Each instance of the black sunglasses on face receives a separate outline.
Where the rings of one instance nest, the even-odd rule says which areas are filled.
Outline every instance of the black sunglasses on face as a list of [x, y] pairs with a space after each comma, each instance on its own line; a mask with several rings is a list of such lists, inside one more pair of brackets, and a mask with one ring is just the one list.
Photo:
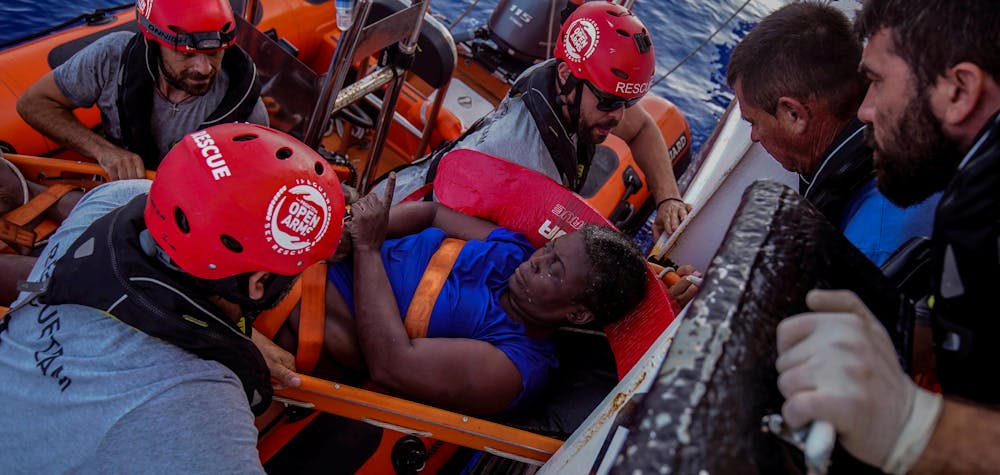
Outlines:
[[609, 95], [601, 91], [588, 81], [582, 81], [588, 88], [598, 101], [596, 107], [599, 111], [606, 112], [613, 112], [623, 107], [628, 108], [638, 103], [641, 97], [637, 97], [628, 99], [622, 98], [617, 96]]

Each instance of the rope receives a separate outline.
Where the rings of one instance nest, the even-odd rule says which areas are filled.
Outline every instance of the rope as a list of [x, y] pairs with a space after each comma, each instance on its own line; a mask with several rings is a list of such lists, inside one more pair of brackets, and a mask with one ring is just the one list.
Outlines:
[[458, 17], [451, 22], [448, 26], [449, 32], [475, 7], [477, 6], [480, 0], [474, 0]]
[[682, 65], [688, 61], [691, 57], [699, 51], [707, 44], [726, 26], [740, 13], [741, 13], [752, 0], [745, 0], [743, 4], [736, 10], [706, 38], [693, 50], [668, 71], [650, 85], [651, 89], [665, 79]]
[[17, 166], [5, 158], [2, 151], [0, 151], [0, 162], [9, 167], [17, 177], [23, 191], [22, 204], [27, 204], [30, 199], [30, 193], [27, 181], [22, 173]]

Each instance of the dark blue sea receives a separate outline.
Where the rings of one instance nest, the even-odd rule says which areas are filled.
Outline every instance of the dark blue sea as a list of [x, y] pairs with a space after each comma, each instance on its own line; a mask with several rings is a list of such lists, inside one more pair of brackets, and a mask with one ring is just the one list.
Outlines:
[[[788, 0], [637, 0], [633, 9], [651, 32], [657, 57], [657, 81], [651, 92], [674, 102], [684, 112], [691, 126], [693, 151], [697, 153], [733, 97], [733, 93], [725, 84], [725, 67], [734, 44], [764, 15], [784, 4]], [[0, 44], [25, 35], [48, 28], [97, 9], [121, 5], [128, 0], [0, 0]], [[453, 28], [455, 32], [461, 31], [485, 24], [498, 0], [483, 0]], [[446, 19], [455, 19], [472, 4], [472, 0], [432, 0], [431, 7], [437, 15]], [[640, 245], [649, 248], [648, 224], [647, 231], [636, 237]]]

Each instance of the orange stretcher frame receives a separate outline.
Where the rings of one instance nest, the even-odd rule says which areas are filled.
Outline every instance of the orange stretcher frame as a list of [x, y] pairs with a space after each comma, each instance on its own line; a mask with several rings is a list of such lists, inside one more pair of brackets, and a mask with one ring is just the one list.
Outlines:
[[420, 437], [428, 437], [540, 466], [562, 445], [563, 441], [523, 430], [441, 409], [388, 395], [301, 374], [302, 383], [300, 387], [277, 390], [276, 395], [281, 402], [322, 411]]

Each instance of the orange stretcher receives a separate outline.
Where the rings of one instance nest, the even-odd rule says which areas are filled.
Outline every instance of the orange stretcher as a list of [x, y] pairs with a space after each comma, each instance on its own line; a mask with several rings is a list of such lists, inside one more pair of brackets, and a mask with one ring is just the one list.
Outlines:
[[[588, 223], [607, 223], [606, 219], [584, 200], [543, 175], [488, 155], [468, 150], [458, 150], [447, 155], [441, 162], [433, 185], [436, 197], [445, 205], [457, 210], [484, 218], [525, 234], [536, 246]], [[277, 399], [286, 404], [317, 410], [360, 421], [405, 434], [434, 439], [537, 465], [544, 463], [562, 444], [561, 440], [337, 382], [323, 380], [303, 375], [301, 387], [276, 390]], [[619, 376], [623, 376], [674, 318], [674, 308], [652, 270], [648, 269], [647, 295], [639, 307], [622, 321], [605, 328], [617, 363]], [[302, 420], [262, 435], [259, 447], [262, 460], [267, 461], [308, 421]], [[304, 307], [309, 298], [308, 287], [323, 293], [322, 284], [315, 284], [314, 279], [325, 281], [325, 266], [320, 264], [317, 271], [310, 270], [301, 280], [301, 289], [293, 290], [292, 295], [301, 295]], [[317, 341], [303, 334], [303, 328], [310, 327], [322, 335], [322, 324], [302, 323], [312, 319], [324, 320], [322, 313], [309, 315], [303, 307], [300, 316], [300, 341]], [[267, 314], [260, 316], [254, 328], [272, 336], [284, 317]], [[299, 368], [312, 368], [311, 363], [301, 360], [301, 351], [296, 360]], [[321, 341], [305, 352], [314, 354]]]

